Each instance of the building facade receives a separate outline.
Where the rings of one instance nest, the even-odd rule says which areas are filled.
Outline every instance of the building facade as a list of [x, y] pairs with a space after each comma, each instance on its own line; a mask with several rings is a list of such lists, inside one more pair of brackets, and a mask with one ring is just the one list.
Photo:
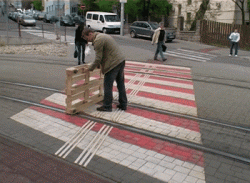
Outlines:
[[[6, 13], [7, 11], [15, 11], [17, 9], [21, 9], [22, 7], [22, 1], [20, 0], [0, 0], [0, 12], [2, 13]], [[8, 10], [7, 9], [8, 6]]]
[[80, 0], [45, 0], [44, 3], [44, 11], [49, 14], [60, 16], [67, 15], [67, 14], [76, 13], [78, 12], [78, 7], [77, 9]]
[[[210, 2], [208, 6], [208, 8], [205, 14], [204, 19], [212, 21], [227, 23], [234, 24], [242, 24], [242, 14], [238, 6], [231, 0], [210, 0]], [[192, 22], [195, 17], [196, 12], [199, 10], [200, 5], [202, 2], [202, 0], [169, 0], [169, 1], [173, 6], [172, 12], [170, 16], [169, 17], [169, 26], [177, 28], [178, 23], [182, 30], [189, 30]], [[247, 9], [247, 0], [245, 0], [245, 21], [249, 23], [249, 13]]]

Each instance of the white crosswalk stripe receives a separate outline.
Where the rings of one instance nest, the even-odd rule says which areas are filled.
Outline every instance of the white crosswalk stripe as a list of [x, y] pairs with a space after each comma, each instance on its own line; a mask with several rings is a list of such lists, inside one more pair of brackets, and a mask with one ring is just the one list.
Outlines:
[[179, 58], [191, 60], [201, 62], [206, 62], [218, 56], [210, 54], [209, 54], [196, 51], [187, 50], [183, 49], [175, 49], [177, 50], [168, 51], [168, 50], [162, 54], [167, 55], [175, 57], [179, 57]]

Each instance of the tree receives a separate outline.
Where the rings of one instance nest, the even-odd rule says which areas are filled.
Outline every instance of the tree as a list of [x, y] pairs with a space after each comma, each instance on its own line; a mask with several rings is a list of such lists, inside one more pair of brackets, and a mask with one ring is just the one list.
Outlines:
[[249, 16], [249, 25], [250, 23], [250, 0], [248, 0], [247, 3], [248, 10]]
[[242, 25], [246, 24], [245, 23], [245, 10], [244, 12], [245, 8], [245, 0], [232, 0], [239, 8], [241, 10], [242, 18]]
[[190, 30], [195, 30], [196, 28], [196, 26], [197, 20], [201, 20], [203, 19], [206, 12], [208, 8], [208, 6], [210, 2], [210, 0], [202, 0], [202, 3], [201, 3], [198, 11], [197, 11], [193, 22], [192, 22]]
[[97, 4], [99, 8], [100, 11], [108, 12], [112, 12], [114, 4], [116, 7], [117, 7], [119, 3], [119, 1], [115, 0], [99, 0], [99, 2]]
[[138, 11], [138, 7], [137, 6], [138, 0], [127, 0], [127, 3], [125, 3], [125, 9], [124, 7], [125, 14], [128, 14], [130, 18], [131, 17], [133, 19], [137, 18], [135, 17], [139, 15]]
[[34, 0], [33, 3], [34, 9], [40, 11], [44, 10], [44, 7], [42, 5], [42, 0]]
[[79, 9], [81, 8], [78, 9], [80, 13], [81, 12], [86, 13], [88, 11], [99, 11], [99, 7], [96, 2], [96, 0], [81, 0], [81, 4], [83, 4], [87, 7], [83, 10]]

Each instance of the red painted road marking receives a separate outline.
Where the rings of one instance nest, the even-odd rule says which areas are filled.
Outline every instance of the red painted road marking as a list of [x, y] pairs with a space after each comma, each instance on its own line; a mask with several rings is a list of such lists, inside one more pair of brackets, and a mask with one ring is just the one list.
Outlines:
[[[149, 67], [145, 67], [147, 66], [145, 65], [134, 63], [130, 63], [126, 62], [126, 66], [133, 67], [138, 67], [142, 69], [151, 69], [149, 68], [154, 69], [160, 69], [168, 71], [173, 71], [187, 73], [191, 73], [191, 70], [189, 69], [185, 69], [170, 67], [158, 66], [154, 64], [151, 64], [151, 67], [148, 68]], [[154, 68], [152, 68], [153, 65]]]
[[[189, 79], [193, 78], [189, 75], [183, 74], [174, 73], [166, 72], [155, 71], [151, 72], [151, 73], [163, 76], [168, 76], [182, 78]], [[132, 68], [125, 68], [125, 71], [141, 72], [142, 72], [140, 69]], [[146, 74], [148, 73], [143, 73]], [[146, 68], [145, 70], [147, 70]]]
[[[162, 89], [167, 90], [182, 92], [183, 93], [194, 94], [194, 90], [192, 89], [181, 88], [181, 87], [170, 86], [159, 84], [145, 82], [143, 86], [145, 86], [149, 87]], [[131, 80], [129, 79], [125, 79], [125, 82], [127, 83]], [[137, 81], [132, 84], [137, 84], [140, 82], [138, 81]]]
[[[164, 155], [170, 156], [174, 158], [177, 158], [181, 160], [190, 162], [203, 167], [204, 165], [203, 153], [195, 150], [178, 145], [157, 139], [155, 139], [138, 134], [133, 133], [125, 130], [121, 130], [117, 128], [112, 128], [114, 129], [110, 132], [109, 136], [121, 141], [135, 145], [136, 145], [143, 148], [154, 151]], [[49, 115], [53, 117], [61, 119], [70, 123], [72, 123], [78, 126], [82, 126], [89, 120], [74, 116], [66, 115], [66, 114], [38, 107], [33, 106], [29, 108], [32, 109], [42, 113], [45, 114]], [[98, 132], [102, 126], [104, 124], [98, 123], [92, 130], [96, 132]]]
[[[191, 107], [196, 107], [196, 105], [195, 101], [186, 99], [179, 98], [163, 95], [155, 94], [147, 92], [141, 91], [140, 91], [134, 96], [138, 96], [152, 99], [162, 101], [178, 104], [179, 104]], [[127, 90], [126, 94], [130, 94], [131, 91]], [[117, 88], [113, 88], [113, 91], [118, 91]]]
[[[162, 81], [166, 81], [178, 83], [193, 85], [193, 82], [188, 80], [173, 78], [169, 78], [157, 76], [150, 76], [149, 79], [157, 80]], [[125, 72], [125, 79], [127, 75], [133, 76], [137, 75], [135, 73]], [[141, 78], [142, 77], [143, 77], [147, 74], [142, 74]]]
[[[129, 113], [146, 118], [161, 122], [176, 126], [185, 128], [193, 131], [200, 132], [199, 123], [195, 121], [177, 117], [172, 116], [165, 114], [161, 114], [153, 112], [148, 111], [141, 109], [130, 107], [128, 107], [126, 111], [126, 113]], [[65, 110], [65, 107], [58, 104], [56, 104], [45, 99], [41, 101], [42, 104], [53, 107]]]

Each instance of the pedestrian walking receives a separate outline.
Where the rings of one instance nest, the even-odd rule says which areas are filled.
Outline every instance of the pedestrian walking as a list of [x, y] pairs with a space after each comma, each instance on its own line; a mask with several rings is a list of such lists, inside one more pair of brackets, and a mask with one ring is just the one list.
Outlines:
[[100, 66], [103, 74], [104, 74], [104, 96], [103, 105], [97, 108], [98, 111], [105, 111], [110, 112], [112, 111], [113, 89], [113, 84], [116, 80], [119, 97], [118, 102], [119, 100], [119, 105], [116, 107], [122, 110], [127, 110], [127, 99], [125, 86], [124, 81], [125, 56], [123, 54], [115, 40], [110, 36], [106, 34], [95, 32], [88, 28], [84, 30], [83, 34], [85, 38], [88, 42], [92, 42], [96, 54], [94, 62], [90, 64], [88, 70], [93, 71], [96, 67]]
[[160, 26], [158, 29], [156, 29], [152, 39], [152, 45], [154, 45], [154, 43], [157, 43], [157, 48], [155, 53], [154, 60], [158, 60], [157, 57], [160, 52], [160, 56], [161, 55], [163, 61], [165, 61], [168, 59], [164, 58], [162, 47], [164, 44], [166, 40], [165, 32], [164, 23], [162, 22], [161, 21]]
[[75, 44], [77, 49], [78, 55], [77, 54], [78, 60], [78, 65], [82, 64], [81, 63], [81, 55], [82, 57], [82, 63], [85, 64], [85, 47], [87, 43], [87, 42], [82, 36], [82, 35], [84, 28], [84, 24], [78, 24], [78, 26], [75, 32]]
[[230, 43], [231, 43], [230, 52], [229, 56], [232, 56], [233, 54], [233, 47], [235, 50], [235, 54], [234, 54], [236, 58], [238, 55], [238, 44], [240, 40], [240, 34], [238, 33], [238, 29], [235, 29], [234, 32], [231, 33], [229, 37]]

